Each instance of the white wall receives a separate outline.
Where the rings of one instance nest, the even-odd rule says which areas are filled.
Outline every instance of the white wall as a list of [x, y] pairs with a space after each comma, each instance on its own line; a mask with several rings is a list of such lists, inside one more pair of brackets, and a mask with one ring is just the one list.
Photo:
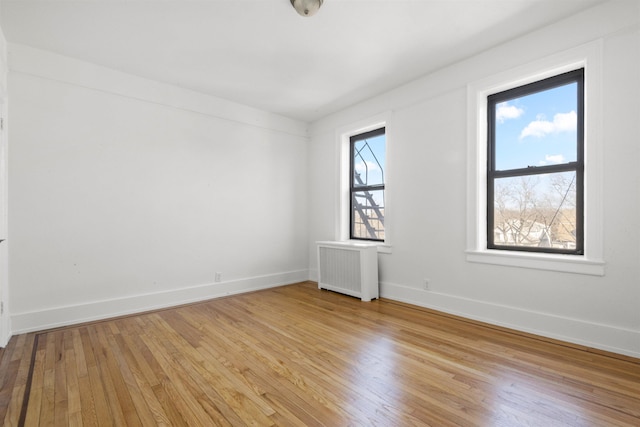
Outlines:
[[[310, 127], [310, 193], [310, 233], [309, 248], [311, 277], [317, 277], [314, 241], [335, 239], [338, 196], [338, 130], [386, 111], [392, 111], [388, 127], [388, 208], [387, 225], [391, 234], [392, 254], [379, 254], [382, 296], [426, 306], [472, 318], [611, 351], [640, 357], [640, 196], [639, 192], [640, 170], [637, 166], [640, 156], [640, 66], [639, 3], [634, 0], [608, 3], [503, 45], [317, 122]], [[467, 84], [597, 39], [603, 42], [603, 78], [604, 224], [606, 273], [604, 277], [471, 263], [466, 261], [467, 127]], [[422, 289], [424, 278], [430, 279], [430, 291]]]
[[[9, 45], [9, 94], [11, 106], [9, 173], [10, 269], [11, 310], [14, 333], [159, 307], [303, 280], [308, 277], [307, 237], [306, 125], [285, 118], [20, 45]], [[221, 283], [214, 283], [215, 272], [222, 272]]]

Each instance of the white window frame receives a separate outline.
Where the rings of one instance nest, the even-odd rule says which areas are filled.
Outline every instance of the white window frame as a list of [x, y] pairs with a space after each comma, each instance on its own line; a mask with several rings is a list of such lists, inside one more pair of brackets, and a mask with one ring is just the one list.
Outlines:
[[339, 186], [337, 206], [336, 228], [335, 232], [337, 241], [346, 241], [363, 243], [363, 240], [350, 240], [350, 233], [350, 137], [381, 128], [385, 127], [385, 186], [385, 239], [383, 242], [369, 241], [365, 242], [377, 245], [378, 253], [391, 253], [390, 213], [389, 182], [389, 136], [390, 132], [389, 125], [391, 112], [386, 112], [339, 128], [336, 132], [336, 139], [338, 143]]
[[[605, 263], [603, 259], [603, 223], [602, 188], [603, 184], [602, 91], [602, 41], [598, 40], [548, 57], [514, 69], [508, 70], [472, 83], [468, 84], [468, 157], [467, 196], [467, 237], [466, 260], [472, 262], [601, 276], [605, 275]], [[553, 254], [487, 249], [486, 221], [487, 203], [487, 96], [583, 67], [585, 68], [584, 99], [585, 128], [584, 133], [584, 255]]]

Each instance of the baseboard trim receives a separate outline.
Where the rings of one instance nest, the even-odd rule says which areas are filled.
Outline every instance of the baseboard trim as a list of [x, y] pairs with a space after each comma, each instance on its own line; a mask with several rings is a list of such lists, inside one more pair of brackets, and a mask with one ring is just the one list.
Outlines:
[[517, 307], [503, 305], [461, 297], [449, 294], [423, 290], [386, 282], [380, 282], [380, 296], [389, 299], [435, 310], [445, 313], [469, 319], [573, 344], [628, 356], [640, 359], [640, 331], [628, 329], [522, 309]]
[[6, 316], [6, 319], [2, 318], [0, 318], [0, 322], [4, 322], [2, 326], [1, 324], [0, 331], [3, 331], [0, 335], [0, 348], [5, 348], [8, 343], [12, 335], [11, 333], [10, 322], [9, 316]]
[[16, 334], [40, 331], [65, 326], [100, 320], [186, 304], [237, 294], [250, 292], [284, 285], [306, 281], [309, 275], [308, 270], [298, 270], [216, 283], [211, 283], [159, 292], [136, 295], [75, 305], [58, 307], [35, 311], [11, 314], [12, 334]]

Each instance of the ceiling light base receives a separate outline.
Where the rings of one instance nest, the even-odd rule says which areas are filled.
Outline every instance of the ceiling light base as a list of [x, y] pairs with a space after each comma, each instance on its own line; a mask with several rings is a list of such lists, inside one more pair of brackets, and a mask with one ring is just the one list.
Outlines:
[[292, 5], [299, 15], [306, 17], [313, 16], [319, 9], [323, 5], [323, 0], [290, 0]]

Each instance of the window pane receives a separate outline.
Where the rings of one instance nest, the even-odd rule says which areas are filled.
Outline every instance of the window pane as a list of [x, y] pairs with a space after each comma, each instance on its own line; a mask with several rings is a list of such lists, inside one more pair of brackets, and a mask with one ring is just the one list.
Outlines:
[[494, 244], [500, 246], [537, 247], [564, 249], [576, 249], [576, 227], [577, 223], [576, 204], [576, 172], [571, 172], [556, 173], [495, 179], [494, 192], [494, 221], [493, 226]]
[[353, 183], [354, 187], [379, 185], [384, 184], [385, 134], [354, 141], [353, 156]]
[[577, 160], [577, 125], [578, 101], [577, 94], [578, 86], [576, 82], [495, 104], [495, 170], [506, 170], [574, 162]]
[[384, 240], [384, 190], [376, 191], [357, 191], [352, 194], [353, 213], [352, 232], [352, 237], [355, 238], [379, 240]]

